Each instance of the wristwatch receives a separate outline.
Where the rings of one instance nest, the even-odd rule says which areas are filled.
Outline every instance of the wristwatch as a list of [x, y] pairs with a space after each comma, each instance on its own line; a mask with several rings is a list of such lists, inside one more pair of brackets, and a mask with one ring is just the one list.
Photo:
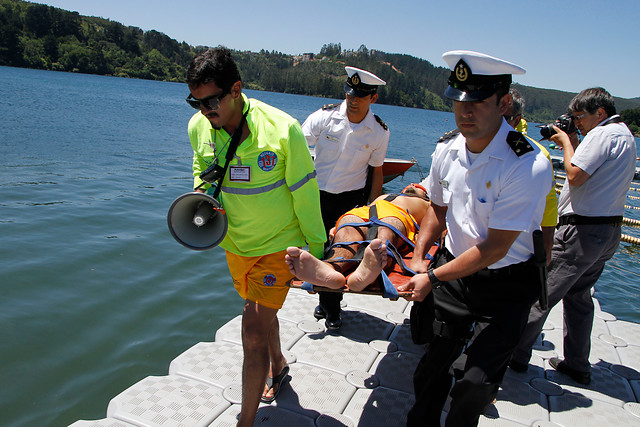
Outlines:
[[442, 286], [443, 283], [435, 276], [434, 269], [428, 269], [427, 272], [428, 277], [431, 283], [433, 289], [437, 289]]

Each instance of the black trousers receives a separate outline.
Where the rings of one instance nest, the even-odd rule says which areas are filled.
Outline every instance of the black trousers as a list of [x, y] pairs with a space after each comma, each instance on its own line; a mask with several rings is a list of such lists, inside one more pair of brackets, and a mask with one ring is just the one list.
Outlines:
[[[329, 240], [329, 230], [335, 226], [338, 219], [349, 210], [358, 206], [363, 206], [367, 204], [368, 196], [363, 189], [336, 194], [320, 191], [320, 198], [322, 217], [327, 237]], [[343, 297], [343, 293], [329, 292], [318, 292], [319, 296], [319, 302], [325, 311], [334, 313], [340, 310], [340, 303]], [[326, 247], [330, 244], [328, 239]]]
[[[446, 283], [427, 297], [433, 298], [434, 335], [427, 351], [420, 361], [414, 374], [414, 389], [416, 401], [408, 416], [407, 426], [439, 426], [442, 411], [449, 393], [452, 397], [450, 409], [446, 421], [446, 426], [476, 426], [480, 415], [496, 396], [512, 353], [526, 324], [530, 307], [539, 298], [540, 286], [536, 279], [537, 271], [533, 262], [526, 262], [497, 271], [483, 270], [473, 275]], [[435, 262], [437, 266], [447, 263], [447, 254], [440, 254]]]

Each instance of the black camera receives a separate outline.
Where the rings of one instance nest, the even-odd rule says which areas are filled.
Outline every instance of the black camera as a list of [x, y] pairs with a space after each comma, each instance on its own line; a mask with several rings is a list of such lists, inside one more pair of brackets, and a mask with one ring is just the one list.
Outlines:
[[223, 176], [225, 171], [223, 167], [218, 165], [217, 161], [209, 167], [199, 175], [200, 179], [208, 183], [214, 183]]
[[548, 139], [557, 132], [553, 129], [554, 124], [563, 131], [568, 134], [576, 132], [576, 127], [572, 116], [568, 114], [563, 114], [557, 118], [555, 123], [540, 126], [540, 133], [543, 139]]

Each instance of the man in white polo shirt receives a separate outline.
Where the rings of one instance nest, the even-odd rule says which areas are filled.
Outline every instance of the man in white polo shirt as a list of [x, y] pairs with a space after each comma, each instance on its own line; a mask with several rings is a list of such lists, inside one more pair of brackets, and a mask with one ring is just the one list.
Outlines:
[[566, 179], [558, 200], [559, 224], [555, 233], [548, 278], [548, 308], [543, 310], [538, 303], [532, 307], [527, 325], [509, 366], [517, 372], [526, 372], [534, 343], [542, 328], [551, 308], [562, 299], [563, 303], [564, 326], [563, 359], [551, 358], [548, 363], [558, 371], [585, 385], [590, 384], [590, 341], [594, 312], [591, 291], [603, 270], [606, 262], [617, 250], [621, 236], [621, 228], [627, 191], [635, 173], [636, 149], [635, 139], [616, 111], [613, 98], [604, 88], [583, 89], [571, 102], [569, 108], [577, 128], [585, 138], [579, 142], [576, 133], [568, 135], [557, 127], [550, 140], [563, 148]]

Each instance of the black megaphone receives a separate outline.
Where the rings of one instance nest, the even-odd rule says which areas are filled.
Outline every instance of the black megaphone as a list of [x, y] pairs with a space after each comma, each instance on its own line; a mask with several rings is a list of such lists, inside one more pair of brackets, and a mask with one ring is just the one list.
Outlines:
[[177, 242], [192, 250], [206, 250], [217, 246], [224, 238], [227, 232], [228, 222], [225, 211], [217, 200], [209, 195], [198, 192], [191, 192], [182, 195], [175, 199], [171, 205], [167, 217], [169, 230]]

